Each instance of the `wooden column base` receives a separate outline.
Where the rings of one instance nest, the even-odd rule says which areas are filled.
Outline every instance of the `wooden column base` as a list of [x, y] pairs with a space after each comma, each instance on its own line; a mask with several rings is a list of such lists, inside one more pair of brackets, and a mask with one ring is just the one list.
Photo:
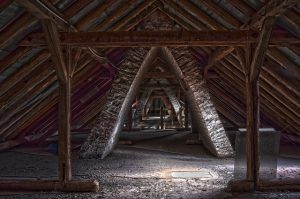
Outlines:
[[262, 191], [269, 191], [274, 190], [278, 191], [282, 190], [287, 191], [300, 191], [300, 179], [296, 179], [292, 180], [275, 180], [263, 181], [259, 181], [255, 189], [254, 182], [245, 180], [233, 180], [228, 183], [228, 189], [233, 192], [250, 192], [255, 190]]
[[11, 191], [52, 191], [73, 192], [95, 192], [99, 191], [99, 182], [95, 180], [93, 181], [74, 181], [74, 180], [63, 183], [53, 180], [54, 181], [48, 180], [28, 180], [24, 181], [18, 180], [14, 180], [16, 181], [0, 181], [0, 190]]
[[295, 191], [300, 191], [300, 179], [282, 180], [278, 180], [278, 179], [276, 180], [264, 181], [260, 181], [258, 185], [257, 190], [263, 191], [272, 190], [278, 190]]
[[255, 190], [254, 182], [245, 180], [231, 180], [228, 184], [227, 188], [231, 191], [234, 192], [251, 192]]

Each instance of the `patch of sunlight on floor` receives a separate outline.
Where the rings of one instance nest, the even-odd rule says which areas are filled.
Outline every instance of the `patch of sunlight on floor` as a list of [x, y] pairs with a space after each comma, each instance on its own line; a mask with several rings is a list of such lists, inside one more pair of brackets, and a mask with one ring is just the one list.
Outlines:
[[184, 179], [188, 178], [192, 178], [209, 179], [213, 179], [217, 178], [217, 174], [207, 169], [200, 169], [202, 170], [197, 170], [191, 171], [193, 170], [183, 171], [185, 170], [179, 171], [172, 171], [169, 173], [170, 177], [175, 178], [184, 178]]

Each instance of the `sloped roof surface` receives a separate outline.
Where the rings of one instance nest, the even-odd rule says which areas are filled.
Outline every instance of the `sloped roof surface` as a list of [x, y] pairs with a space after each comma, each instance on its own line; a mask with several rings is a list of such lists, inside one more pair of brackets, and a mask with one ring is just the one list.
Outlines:
[[[38, 19], [15, 1], [9, 0], [2, 0], [0, 4], [0, 135], [0, 142], [11, 140], [21, 142], [25, 139], [34, 140], [37, 144], [57, 131], [57, 115], [58, 83], [48, 49], [43, 48], [19, 46], [21, 42], [33, 32], [42, 31], [41, 25]], [[78, 31], [115, 31], [119, 30], [136, 31], [143, 24], [143, 20], [151, 13], [156, 10], [163, 12], [175, 21], [177, 25], [187, 30], [259, 29], [261, 24], [257, 22], [253, 23], [253, 16], [268, 5], [264, 0], [216, 0], [210, 1], [184, 0], [60, 0], [38, 0], [56, 11], [69, 25], [73, 25]], [[300, 135], [300, 92], [299, 88], [300, 72], [300, 48], [298, 44], [282, 47], [269, 47], [260, 78], [261, 112], [262, 126], [272, 126], [281, 131], [288, 134]], [[71, 50], [77, 65], [72, 88], [72, 129], [84, 129], [90, 123], [100, 110], [105, 100], [106, 93], [109, 89], [119, 65], [122, 61], [126, 54], [127, 48], [116, 48], [114, 49], [97, 49], [97, 53], [107, 57], [108, 63], [91, 54], [85, 49], [79, 52], [75, 49]], [[208, 83], [210, 91], [217, 109], [221, 115], [237, 127], [245, 127], [245, 78], [235, 50], [214, 65], [211, 69], [220, 74], [220, 79], [209, 79]], [[300, 2], [282, 15], [277, 19], [274, 29], [288, 32], [296, 38], [300, 38]], [[194, 47], [189, 49], [199, 62], [200, 67], [206, 66], [217, 47]], [[75, 56], [76, 52], [81, 56]]]

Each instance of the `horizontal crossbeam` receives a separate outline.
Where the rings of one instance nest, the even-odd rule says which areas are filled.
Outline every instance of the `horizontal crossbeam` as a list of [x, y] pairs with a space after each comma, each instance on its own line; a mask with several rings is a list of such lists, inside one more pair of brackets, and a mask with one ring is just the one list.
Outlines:
[[[60, 32], [60, 40], [62, 45], [82, 46], [83, 47], [89, 46], [106, 48], [107, 47], [131, 47], [154, 46], [242, 46], [251, 43], [257, 43], [259, 32], [255, 31], [241, 30], [229, 31], [223, 31], [149, 31], [139, 31], [135, 32], [127, 31], [103, 32]], [[272, 46], [283, 46], [299, 44], [300, 40], [283, 31], [277, 32], [275, 31], [272, 35], [269, 45]], [[25, 46], [45, 46], [47, 43], [44, 34], [40, 33], [33, 33], [20, 45]]]

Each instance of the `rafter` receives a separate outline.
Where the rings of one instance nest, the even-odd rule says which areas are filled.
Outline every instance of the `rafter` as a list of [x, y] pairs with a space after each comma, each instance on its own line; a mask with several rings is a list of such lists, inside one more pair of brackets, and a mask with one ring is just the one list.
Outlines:
[[143, 1], [140, 5], [139, 3], [138, 7], [133, 10], [125, 17], [124, 17], [118, 21], [109, 28], [110, 31], [113, 31], [118, 30], [131, 20], [136, 17], [141, 13], [143, 12], [155, 2], [157, 0], [149, 0], [147, 1]]
[[122, 14], [127, 11], [130, 7], [136, 0], [129, 0], [125, 2], [124, 2], [116, 9], [111, 13], [109, 15], [104, 21], [94, 27], [94, 31], [100, 31], [104, 28], [108, 26], [108, 24], [115, 20], [117, 18]]
[[[282, 0], [284, 1], [270, 0], [272, 1], [268, 1], [268, 3], [256, 13], [253, 15], [249, 21], [241, 26], [241, 29], [254, 29], [258, 28], [262, 26], [262, 23], [267, 16], [275, 16], [279, 15], [283, 13], [297, 3], [297, 0]], [[223, 48], [223, 49], [219, 48], [214, 52], [212, 57], [210, 61], [207, 65], [206, 68], [211, 68], [213, 65], [221, 60], [233, 51], [235, 49], [232, 47], [228, 47], [227, 48]], [[218, 58], [213, 58], [216, 57]]]

